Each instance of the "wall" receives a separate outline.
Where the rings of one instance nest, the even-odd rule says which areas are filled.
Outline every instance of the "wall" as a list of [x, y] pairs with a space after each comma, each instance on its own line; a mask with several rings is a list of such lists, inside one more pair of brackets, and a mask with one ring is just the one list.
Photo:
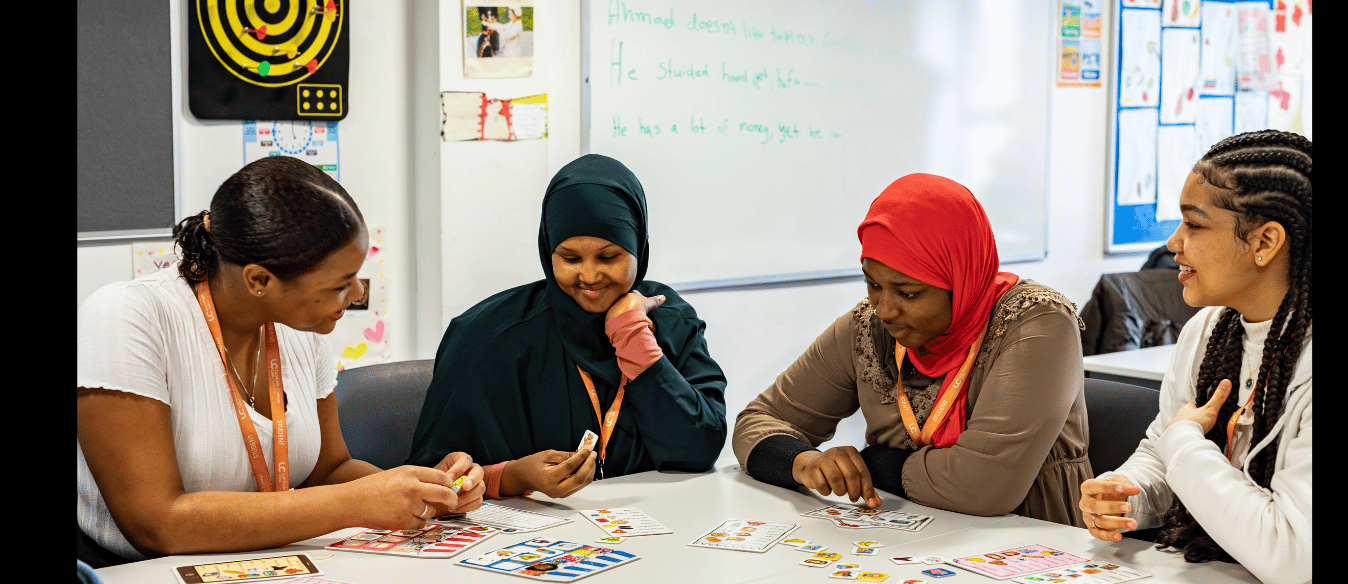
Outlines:
[[[461, 2], [359, 2], [352, 6], [351, 114], [341, 124], [342, 181], [371, 223], [385, 225], [394, 236], [393, 313], [389, 316], [394, 360], [432, 358], [447, 321], [490, 293], [524, 283], [493, 268], [509, 262], [536, 265], [537, 204], [502, 210], [493, 205], [493, 192], [520, 188], [541, 195], [550, 176], [579, 153], [580, 63], [580, 0], [550, 0], [537, 6], [535, 76], [526, 79], [466, 80], [461, 77], [461, 42], [439, 38], [439, 31], [461, 29]], [[1107, 88], [1053, 88], [1049, 133], [1049, 252], [1044, 261], [1003, 265], [1005, 269], [1058, 289], [1081, 307], [1101, 273], [1137, 270], [1145, 256], [1103, 256]], [[693, 293], [687, 297], [708, 324], [707, 341], [730, 381], [726, 405], [730, 420], [835, 319], [865, 295], [860, 281], [759, 290]], [[549, 94], [550, 138], [536, 141], [442, 143], [439, 138], [439, 90], [477, 90], [501, 97]], [[180, 84], [181, 150], [185, 213], [204, 209], [218, 184], [242, 164], [240, 123], [198, 121], [186, 111], [186, 87]], [[77, 246], [77, 303], [102, 284], [130, 278], [130, 244]], [[488, 249], [454, 238], [464, 224], [484, 222], [519, 236], [519, 245]], [[861, 444], [860, 419], [844, 422], [834, 443]], [[176, 84], [186, 78], [185, 60], [177, 59]], [[186, 10], [180, 9], [175, 33], [183, 36]]]

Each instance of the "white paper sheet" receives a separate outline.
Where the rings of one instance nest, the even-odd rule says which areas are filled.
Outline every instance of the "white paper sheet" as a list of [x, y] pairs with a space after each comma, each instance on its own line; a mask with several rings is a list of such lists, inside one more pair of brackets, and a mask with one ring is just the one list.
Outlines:
[[1202, 13], [1199, 6], [1204, 3], [1194, 0], [1164, 0], [1161, 11], [1163, 26], [1199, 26], [1203, 23], [1201, 19]]
[[1153, 109], [1131, 109], [1119, 111], [1118, 119], [1118, 153], [1116, 193], [1118, 205], [1150, 204], [1156, 202], [1156, 170], [1157, 112]]
[[1194, 157], [1195, 161], [1208, 151], [1211, 147], [1221, 140], [1233, 135], [1233, 124], [1234, 98], [1224, 97], [1211, 97], [1200, 99], [1195, 127], [1195, 146]]
[[1195, 121], [1198, 92], [1196, 87], [1199, 81], [1200, 36], [1198, 29], [1162, 29], [1162, 36], [1160, 123], [1191, 123]]
[[1187, 125], [1179, 126], [1160, 126], [1157, 132], [1157, 175], [1156, 216], [1157, 222], [1180, 219], [1179, 198], [1182, 187], [1198, 158], [1195, 154], [1195, 127]]
[[1202, 95], [1232, 95], [1235, 90], [1236, 66], [1239, 53], [1238, 20], [1238, 12], [1232, 4], [1218, 3], [1204, 3], [1203, 8], [1202, 42], [1201, 53], [1201, 72], [1202, 76], [1201, 91]]
[[1264, 91], [1252, 90], [1236, 91], [1234, 99], [1235, 107], [1234, 125], [1233, 132], [1236, 134], [1268, 128], [1268, 94]]
[[[1158, 103], [1160, 79], [1160, 16], [1158, 12], [1149, 10], [1123, 10], [1121, 18], [1121, 60], [1118, 103], [1120, 107], [1153, 106]], [[1137, 49], [1145, 46], [1145, 50]]]

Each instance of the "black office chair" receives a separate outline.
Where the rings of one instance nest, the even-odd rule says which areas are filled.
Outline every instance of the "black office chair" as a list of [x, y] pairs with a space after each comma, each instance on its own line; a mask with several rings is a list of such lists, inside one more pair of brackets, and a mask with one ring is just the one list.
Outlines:
[[352, 458], [366, 461], [382, 469], [389, 469], [402, 465], [407, 458], [426, 392], [432, 378], [434, 359], [384, 363], [340, 371], [336, 389], [340, 423], [344, 439]]
[[[1145, 438], [1147, 428], [1157, 416], [1159, 411], [1159, 391], [1125, 383], [1086, 377], [1084, 390], [1088, 417], [1089, 434], [1088, 457], [1095, 476], [1117, 469], [1135, 452], [1141, 440]], [[1123, 533], [1128, 537], [1154, 542], [1157, 529], [1144, 529]]]

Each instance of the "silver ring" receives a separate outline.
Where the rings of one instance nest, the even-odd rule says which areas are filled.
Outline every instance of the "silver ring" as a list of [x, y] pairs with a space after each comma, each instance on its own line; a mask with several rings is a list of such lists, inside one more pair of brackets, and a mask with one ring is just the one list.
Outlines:
[[1096, 523], [1096, 518], [1098, 518], [1098, 515], [1093, 515], [1091, 520], [1091, 524], [1092, 528], [1096, 529], [1100, 529]]
[[422, 512], [416, 515], [419, 519], [425, 520], [425, 518], [423, 517], [429, 508], [428, 504], [425, 504]]

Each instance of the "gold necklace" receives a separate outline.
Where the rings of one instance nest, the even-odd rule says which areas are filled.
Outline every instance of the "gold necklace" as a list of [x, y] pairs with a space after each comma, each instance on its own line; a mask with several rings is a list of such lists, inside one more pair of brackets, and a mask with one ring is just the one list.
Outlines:
[[[262, 344], [262, 330], [260, 327], [259, 332], [258, 353], [255, 357], [254, 365], [253, 388], [248, 388], [235, 368], [232, 363], [232, 357], [229, 361], [229, 365], [235, 376], [240, 381], [240, 386], [248, 391], [248, 403], [250, 408], [254, 408], [254, 393], [256, 382], [257, 371], [256, 366], [260, 357], [260, 351]], [[226, 348], [226, 354], [228, 357], [228, 349]]]

